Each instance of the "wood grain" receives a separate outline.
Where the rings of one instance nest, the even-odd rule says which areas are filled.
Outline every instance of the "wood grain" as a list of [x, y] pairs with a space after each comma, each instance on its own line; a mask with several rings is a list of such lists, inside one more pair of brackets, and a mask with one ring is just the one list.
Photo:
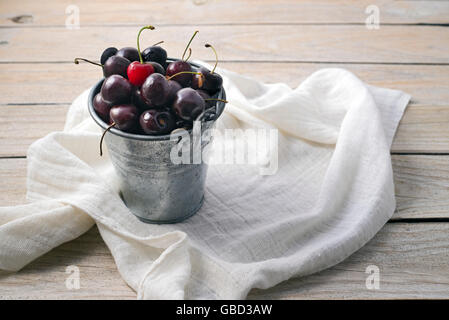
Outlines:
[[[449, 66], [417, 65], [394, 65], [350, 64], [278, 63], [261, 62], [247, 63], [220, 62], [219, 66], [254, 78], [267, 83], [284, 82], [294, 88], [298, 86], [307, 76], [322, 68], [344, 68], [352, 72], [365, 82], [372, 85], [401, 90], [412, 95], [412, 102], [424, 105], [448, 105], [449, 99]], [[0, 78], [5, 80], [0, 82], [0, 104], [8, 104], [59, 103], [64, 104], [71, 103], [75, 97], [88, 87], [98, 81], [102, 75], [101, 68], [87, 64], [76, 65], [72, 63], [55, 64], [47, 63], [37, 64], [0, 64]]]
[[0, 156], [22, 156], [26, 155], [26, 151], [31, 143], [40, 138], [53, 131], [59, 131], [63, 129], [65, 120], [66, 113], [68, 109], [67, 105], [29, 105], [25, 106], [0, 106], [0, 143], [1, 147], [0, 152]]
[[[222, 26], [201, 26], [200, 32], [192, 45], [194, 59], [214, 59], [211, 50], [204, 47], [204, 43], [212, 42], [218, 51], [221, 61], [241, 60], [264, 61], [342, 62], [409, 63], [449, 63], [449, 41], [441, 41], [449, 36], [449, 29], [444, 27], [426, 26], [383, 26], [377, 30], [368, 30], [365, 26], [353, 25], [244, 25], [224, 25]], [[71, 30], [56, 27], [42, 28], [0, 28], [0, 62], [49, 61], [72, 61], [75, 56], [96, 59], [105, 48], [111, 46], [135, 46], [135, 38], [138, 28], [133, 26], [111, 27], [102, 27], [98, 26]], [[180, 57], [188, 40], [196, 28], [189, 26], [162, 26], [155, 31], [143, 33], [141, 38], [142, 48], [164, 38], [169, 56]]]
[[[267, 290], [254, 290], [250, 292], [249, 299], [331, 299], [430, 298], [449, 298], [449, 275], [446, 268], [449, 263], [448, 239], [449, 223], [403, 224], [399, 222], [387, 225], [364, 247], [343, 262], [329, 269], [307, 277], [292, 279]], [[109, 251], [100, 236], [96, 226], [79, 238], [62, 245], [36, 260], [16, 274], [0, 274], [0, 299], [133, 299], [137, 296], [120, 277]], [[368, 290], [365, 285], [367, 276], [366, 268], [372, 264], [380, 268], [380, 290]], [[70, 290], [64, 285], [68, 275], [65, 270], [69, 266], [78, 266], [80, 273], [80, 289]]]
[[427, 218], [449, 218], [449, 156], [417, 155], [392, 155], [392, 160], [395, 186], [396, 204], [396, 211], [392, 219]]
[[[397, 209], [393, 217], [394, 220], [419, 218], [449, 218], [449, 157], [445, 156], [401, 155], [393, 155], [392, 158], [394, 177], [395, 180]], [[0, 177], [2, 177], [2, 182], [0, 185], [0, 203], [2, 206], [17, 205], [25, 202], [26, 180], [26, 159], [0, 159]]]
[[[418, 1], [354, 0], [350, 1], [344, 0], [286, 0], [280, 1], [260, 0], [256, 2], [248, 0], [185, 0], [181, 1], [169, 0], [160, 1], [154, 0], [140, 0], [128, 1], [123, 8], [120, 0], [78, 0], [74, 3], [80, 8], [80, 21], [81, 25], [126, 24], [140, 25], [151, 24], [226, 24], [245, 23], [249, 24], [278, 23], [364, 23], [368, 16], [365, 11], [369, 5], [379, 6], [381, 23], [441, 23], [448, 22], [449, 4], [444, 1]], [[45, 7], [41, 2], [30, 0], [22, 0], [19, 7], [16, 2], [8, 1], [2, 1], [0, 5], [0, 25], [7, 26], [44, 26], [53, 25], [64, 26], [67, 17], [65, 8], [71, 3], [57, 0], [46, 1]], [[111, 10], [120, 6], [121, 10]]]

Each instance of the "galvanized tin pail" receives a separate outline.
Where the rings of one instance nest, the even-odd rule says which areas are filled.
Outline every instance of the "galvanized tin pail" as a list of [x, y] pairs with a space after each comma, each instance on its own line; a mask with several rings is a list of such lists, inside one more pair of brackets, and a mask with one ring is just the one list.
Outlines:
[[[203, 161], [199, 164], [174, 164], [170, 157], [171, 150], [176, 147], [177, 141], [170, 140], [170, 135], [152, 136], [127, 133], [113, 128], [104, 136], [111, 160], [119, 179], [121, 195], [125, 203], [134, 215], [144, 222], [161, 224], [166, 223], [174, 223], [182, 221], [196, 213], [202, 205], [204, 197], [204, 189], [207, 171], [207, 164]], [[202, 120], [201, 133], [213, 127], [216, 119], [220, 116], [223, 111], [225, 104], [219, 101], [213, 109], [208, 109], [207, 116], [200, 116]], [[89, 96], [88, 106], [90, 114], [96, 123], [104, 130], [108, 127], [107, 123], [103, 122], [93, 109], [93, 99], [100, 90], [104, 79], [96, 84], [92, 89]], [[215, 97], [219, 99], [226, 99], [223, 87]], [[207, 146], [208, 141], [201, 142], [201, 151]], [[193, 145], [192, 130], [189, 130], [190, 142]], [[192, 64], [195, 69], [198, 65]]]

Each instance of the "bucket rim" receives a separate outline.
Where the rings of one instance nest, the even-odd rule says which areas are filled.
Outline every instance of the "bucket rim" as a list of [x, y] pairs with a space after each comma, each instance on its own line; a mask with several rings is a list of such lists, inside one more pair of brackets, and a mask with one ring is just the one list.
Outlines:
[[[95, 111], [93, 107], [93, 101], [96, 94], [100, 92], [103, 83], [106, 78], [102, 78], [93, 86], [89, 93], [88, 100], [88, 110], [90, 115], [93, 119], [102, 129], [106, 130], [110, 126], [100, 118]], [[170, 140], [171, 133], [163, 135], [149, 135], [137, 134], [125, 132], [115, 128], [109, 129], [109, 133], [129, 139], [135, 140], [150, 141], [159, 141]], [[213, 120], [207, 121], [205, 122], [212, 122], [217, 120], [221, 115], [225, 107], [225, 103], [221, 101], [217, 101], [216, 106], [216, 114]], [[226, 95], [224, 89], [222, 85], [218, 93], [218, 99], [226, 100]], [[196, 68], [200, 68], [201, 66], [195, 63], [189, 62], [192, 66]], [[179, 61], [180, 59], [171, 58], [167, 58], [167, 61]], [[187, 131], [190, 135], [193, 129], [188, 129]], [[204, 113], [204, 112], [198, 116], [201, 117]]]

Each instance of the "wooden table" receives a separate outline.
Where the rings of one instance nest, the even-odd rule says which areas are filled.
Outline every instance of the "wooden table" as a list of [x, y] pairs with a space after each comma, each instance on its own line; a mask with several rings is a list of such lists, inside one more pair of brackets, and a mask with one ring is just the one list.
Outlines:
[[[207, 41], [215, 44], [221, 60], [220, 66], [270, 82], [283, 81], [294, 87], [315, 70], [326, 67], [345, 67], [370, 84], [403, 90], [413, 97], [400, 125], [391, 150], [396, 188], [397, 210], [392, 218], [372, 241], [341, 264], [312, 276], [288, 281], [268, 290], [253, 290], [248, 298], [298, 299], [304, 298], [449, 298], [449, 1], [403, 1], [283, 0], [239, 1], [235, 0], [135, 1], [104, 0], [46, 1], [22, 0], [0, 2], [0, 178], [0, 205], [15, 205], [25, 202], [26, 151], [30, 143], [52, 131], [62, 130], [67, 109], [74, 98], [101, 76], [99, 68], [86, 64], [75, 66], [72, 61], [75, 56], [97, 59], [106, 46], [134, 46], [137, 27], [153, 23], [159, 31], [143, 33], [143, 47], [163, 39], [170, 56], [180, 56], [187, 41], [194, 30], [201, 30], [194, 44], [193, 58], [213, 61], [213, 53], [199, 45]], [[112, 298], [136, 298], [135, 294], [120, 277], [110, 253], [95, 227], [86, 234], [49, 252], [16, 274], [0, 274], [0, 298], [77, 299]], [[66, 290], [66, 268], [71, 264], [80, 268], [81, 286], [79, 290]], [[80, 9], [80, 29], [66, 29], [67, 5], [74, 3]], [[380, 288], [372, 290], [366, 288], [366, 269], [370, 264], [380, 267]], [[369, 5], [378, 6], [380, 14], [380, 29], [368, 29], [364, 23], [369, 15], [365, 11]]]

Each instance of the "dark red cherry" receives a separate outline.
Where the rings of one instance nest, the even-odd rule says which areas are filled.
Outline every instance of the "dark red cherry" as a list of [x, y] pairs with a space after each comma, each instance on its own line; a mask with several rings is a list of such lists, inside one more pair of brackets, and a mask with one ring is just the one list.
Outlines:
[[205, 102], [204, 100], [197, 91], [191, 88], [183, 88], [177, 92], [176, 98], [173, 104], [173, 109], [177, 116], [184, 120], [191, 121], [195, 120], [205, 109]]
[[215, 94], [222, 87], [223, 81], [221, 76], [215, 72], [218, 62], [218, 56], [216, 51], [214, 47], [209, 44], [205, 44], [205, 47], [212, 49], [215, 55], [215, 60], [216, 58], [215, 64], [211, 72], [206, 68], [202, 67], [198, 70], [203, 76], [198, 75], [194, 75], [192, 82], [192, 88], [205, 90], [211, 94]]
[[138, 87], [142, 85], [149, 75], [150, 75], [155, 72], [153, 65], [146, 63], [143, 64], [138, 61], [134, 61], [128, 66], [127, 73], [128, 78], [130, 83]]
[[123, 57], [127, 59], [132, 62], [134, 61], [138, 61], [140, 60], [139, 56], [139, 52], [136, 48], [130, 47], [125, 47], [117, 51], [116, 55], [119, 56]]
[[159, 46], [153, 46], [146, 48], [142, 53], [142, 54], [144, 61], [151, 62], [155, 62], [163, 66], [166, 65], [167, 54], [166, 50]]
[[110, 117], [111, 121], [115, 124], [114, 127], [123, 131], [127, 131], [131, 132], [135, 130], [137, 126], [139, 115], [138, 109], [134, 105], [130, 104], [123, 104], [117, 105], [112, 107], [110, 111]]
[[205, 100], [206, 105], [206, 109], [207, 109], [214, 106], [216, 103], [216, 101], [212, 100], [208, 100], [206, 99], [211, 99], [211, 97], [208, 92], [207, 92], [203, 90], [199, 89], [195, 91]]
[[146, 79], [141, 88], [142, 94], [143, 97], [148, 100], [154, 105], [160, 107], [166, 104], [168, 96], [169, 87], [168, 83], [166, 79], [163, 75], [157, 73], [153, 73]]
[[[166, 73], [167, 76], [172, 76], [178, 73], [183, 72], [191, 72], [192, 70], [191, 66], [188, 62], [184, 61], [175, 61], [173, 62], [172, 62], [167, 66]], [[192, 80], [192, 74], [186, 73], [182, 74], [180, 74], [172, 78], [174, 80], [178, 82], [181, 86], [185, 87], [189, 86]]]
[[119, 75], [111, 75], [110, 77], [106, 78], [101, 88], [101, 95], [105, 101], [115, 105], [117, 104], [124, 103], [130, 101], [131, 96], [132, 87], [128, 80], [123, 77]]
[[134, 87], [132, 91], [132, 101], [134, 105], [136, 105], [141, 111], [157, 108], [151, 102], [143, 97], [141, 93], [141, 89], [137, 87]]
[[102, 97], [100, 93], [99, 93], [95, 95], [93, 102], [93, 107], [98, 116], [104, 121], [104, 122], [109, 123], [110, 120], [109, 113], [112, 106], [111, 104], [105, 101]]
[[102, 54], [100, 59], [100, 63], [103, 65], [104, 65], [108, 58], [115, 55], [117, 53], [118, 49], [114, 47], [110, 47], [106, 49], [105, 49]]
[[162, 65], [156, 62], [147, 62], [149, 63], [153, 66], [155, 74], [156, 73], [158, 73], [164, 75], [166, 74], [165, 69]]
[[165, 110], [159, 110], [149, 109], [151, 110], [144, 111], [141, 115], [139, 121], [142, 129], [146, 134], [155, 135], [165, 134], [169, 133], [176, 128], [176, 122], [174, 117], [169, 111]]
[[222, 77], [216, 72], [212, 72], [206, 68], [202, 67], [198, 70], [203, 76], [197, 75], [193, 75], [192, 84], [192, 88], [197, 89], [201, 89], [206, 91], [212, 94], [216, 93], [222, 87], [223, 81]]
[[[166, 71], [166, 77], [170, 77], [178, 73], [185, 72], [192, 72], [191, 65], [186, 61], [190, 58], [191, 50], [187, 58], [184, 60], [185, 55], [193, 39], [199, 31], [195, 31], [188, 43], [183, 53], [181, 60], [172, 62], [167, 66]], [[187, 88], [190, 84], [192, 79], [192, 74], [188, 73], [183, 73], [172, 78], [176, 81], [182, 86]]]
[[127, 76], [127, 71], [129, 64], [130, 66], [130, 61], [127, 59], [123, 57], [119, 56], [110, 56], [106, 61], [103, 66], [103, 73], [105, 77], [108, 77], [112, 75], [117, 74], [122, 76], [126, 78]]
[[177, 82], [172, 80], [167, 80], [168, 86], [168, 95], [166, 104], [169, 105], [171, 105], [174, 101], [176, 99], [176, 95], [178, 91], [182, 89], [181, 85]]

